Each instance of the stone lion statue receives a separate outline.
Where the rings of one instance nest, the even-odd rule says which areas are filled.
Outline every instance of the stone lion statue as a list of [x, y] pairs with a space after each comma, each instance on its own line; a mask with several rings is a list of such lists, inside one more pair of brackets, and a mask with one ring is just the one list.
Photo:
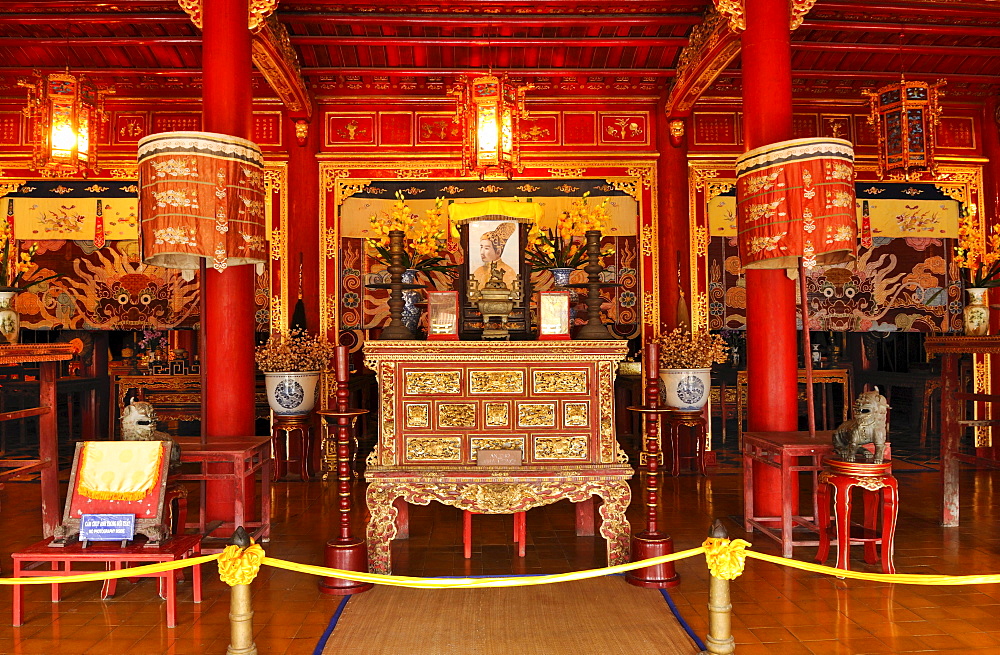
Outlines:
[[180, 449], [178, 444], [166, 433], [156, 430], [157, 416], [154, 408], [150, 403], [142, 401], [134, 401], [125, 407], [121, 417], [122, 439], [130, 441], [169, 441], [172, 445], [170, 459], [170, 469], [177, 469], [180, 465]]
[[859, 395], [854, 403], [853, 410], [854, 417], [838, 426], [833, 435], [834, 449], [836, 454], [845, 461], [854, 462], [857, 454], [863, 445], [874, 444], [875, 448], [873, 463], [883, 463], [887, 432], [887, 413], [890, 408], [885, 397], [880, 394], [876, 386], [874, 391], [865, 392]]

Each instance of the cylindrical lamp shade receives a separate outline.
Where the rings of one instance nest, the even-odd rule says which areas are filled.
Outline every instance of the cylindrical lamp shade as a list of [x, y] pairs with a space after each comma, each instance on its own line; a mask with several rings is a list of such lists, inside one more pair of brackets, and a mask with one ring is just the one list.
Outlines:
[[854, 157], [852, 144], [846, 140], [825, 138], [806, 138], [775, 143], [748, 152], [737, 160], [737, 219], [739, 250], [743, 266], [747, 268], [797, 268], [799, 256], [808, 269], [816, 265], [831, 265], [856, 259], [857, 226], [854, 185]]
[[197, 270], [202, 258], [209, 260], [215, 269], [221, 271], [230, 265], [264, 263], [267, 257], [265, 216], [264, 165], [261, 150], [251, 141], [228, 135], [200, 132], [169, 132], [149, 135], [138, 143], [140, 241], [144, 263], [168, 268]]

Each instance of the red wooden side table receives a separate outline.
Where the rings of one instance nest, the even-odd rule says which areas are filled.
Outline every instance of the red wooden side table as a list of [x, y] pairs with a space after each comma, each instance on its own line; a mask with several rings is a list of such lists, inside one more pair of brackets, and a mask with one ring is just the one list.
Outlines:
[[[204, 444], [184, 438], [175, 439], [181, 445], [181, 462], [199, 464], [199, 472], [179, 474], [174, 479], [180, 481], [196, 480], [201, 483], [199, 523], [185, 526], [198, 528], [200, 533], [207, 536], [206, 499], [206, 480], [221, 480], [229, 482], [233, 489], [233, 521], [223, 523], [215, 527], [212, 532], [220, 530], [222, 534], [230, 534], [238, 526], [243, 526], [252, 537], [259, 541], [269, 541], [270, 532], [271, 494], [271, 437], [248, 436], [244, 437], [226, 437], [217, 442]], [[248, 510], [255, 505], [255, 478], [260, 471], [259, 520], [252, 520]], [[226, 470], [218, 471], [213, 464], [223, 464]], [[220, 548], [207, 551], [217, 552]]]
[[[288, 464], [294, 463], [298, 464], [299, 474], [302, 481], [308, 481], [311, 477], [312, 441], [312, 434], [309, 414], [290, 416], [275, 415], [272, 427], [272, 442], [273, 480], [277, 481], [285, 477], [288, 472]], [[292, 459], [293, 434], [298, 437], [299, 459]]]
[[[891, 460], [878, 464], [861, 462], [851, 463], [832, 459], [827, 461], [828, 470], [824, 470], [819, 476], [818, 499], [819, 506], [818, 523], [820, 531], [820, 542], [815, 561], [823, 564], [828, 557], [830, 544], [829, 510], [831, 489], [833, 494], [838, 550], [836, 567], [849, 571], [850, 545], [863, 544], [865, 548], [865, 562], [872, 564], [877, 563], [876, 545], [881, 544], [882, 573], [895, 573], [893, 560], [895, 527], [898, 513], [898, 487], [896, 479], [891, 473]], [[852, 531], [851, 517], [852, 492], [855, 487], [864, 489], [864, 523], [861, 529]], [[878, 532], [878, 506], [881, 495], [882, 509], [882, 531]]]
[[[762, 431], [758, 432], [743, 432], [745, 531], [752, 534], [754, 527], [767, 536], [781, 543], [783, 557], [792, 557], [793, 546], [812, 546], [820, 544], [818, 539], [802, 540], [793, 540], [793, 528], [798, 524], [816, 532], [818, 474], [823, 469], [822, 458], [833, 453], [832, 431], [817, 432], [814, 438], [807, 431], [795, 432]], [[754, 506], [754, 486], [753, 465], [754, 461], [780, 469], [781, 491], [781, 516], [756, 516]], [[811, 517], [793, 513], [793, 506], [798, 503], [792, 489], [798, 487], [793, 482], [793, 475], [798, 477], [800, 473], [810, 473], [812, 478], [813, 513]]]
[[[79, 542], [56, 548], [48, 546], [52, 539], [48, 538], [12, 555], [14, 563], [13, 577], [72, 576], [90, 571], [72, 571], [73, 562], [104, 562], [109, 570], [121, 570], [123, 563], [136, 562], [147, 564], [173, 561], [200, 555], [201, 535], [183, 535], [174, 537], [155, 547], [146, 547], [144, 541], [135, 542], [123, 548], [116, 542], [93, 542], [86, 548]], [[140, 577], [158, 577], [160, 581], [160, 596], [166, 600], [167, 627], [176, 627], [176, 583], [178, 571], [167, 571]], [[13, 626], [24, 625], [24, 585], [13, 585]], [[200, 564], [192, 567], [194, 603], [201, 603], [201, 577]], [[102, 600], [114, 596], [117, 580], [106, 580], [102, 589]], [[51, 601], [57, 603], [60, 599], [60, 584], [51, 584]], [[47, 562], [51, 564], [51, 570], [36, 568]]]

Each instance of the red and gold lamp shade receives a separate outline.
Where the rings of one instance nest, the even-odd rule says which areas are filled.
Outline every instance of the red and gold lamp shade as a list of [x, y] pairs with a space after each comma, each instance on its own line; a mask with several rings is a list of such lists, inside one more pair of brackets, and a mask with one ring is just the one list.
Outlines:
[[852, 144], [846, 140], [826, 138], [806, 138], [775, 143], [747, 152], [737, 160], [737, 220], [740, 257], [745, 268], [797, 268], [800, 256], [805, 267], [842, 263], [856, 258], [857, 236], [854, 183], [854, 158]]
[[458, 105], [454, 121], [462, 126], [463, 140], [463, 173], [476, 172], [481, 178], [489, 174], [504, 175], [511, 179], [515, 171], [521, 170], [519, 154], [519, 124], [521, 119], [527, 116], [524, 106], [524, 94], [531, 86], [517, 86], [510, 82], [505, 75], [499, 76], [488, 73], [459, 83], [449, 91], [457, 97]]
[[107, 120], [103, 108], [103, 95], [114, 92], [109, 89], [99, 89], [81, 76], [66, 73], [36, 74], [35, 83], [20, 81], [19, 85], [29, 88], [29, 98], [24, 113], [32, 127], [32, 141], [34, 145], [33, 165], [42, 175], [57, 176], [81, 174], [97, 170], [96, 142], [101, 120]]
[[143, 261], [157, 266], [186, 270], [197, 270], [203, 258], [220, 272], [230, 265], [257, 264], [267, 261], [265, 205], [264, 162], [260, 149], [253, 142], [229, 135], [201, 132], [168, 132], [149, 135], [138, 143], [140, 242]]
[[934, 84], [903, 79], [899, 83], [885, 86], [875, 92], [865, 91], [870, 100], [871, 113], [868, 121], [875, 129], [878, 135], [878, 173], [881, 178], [886, 175], [908, 180], [925, 172], [936, 175], [935, 147], [936, 127], [940, 120], [941, 108], [939, 104], [940, 88], [947, 83], [941, 80]]

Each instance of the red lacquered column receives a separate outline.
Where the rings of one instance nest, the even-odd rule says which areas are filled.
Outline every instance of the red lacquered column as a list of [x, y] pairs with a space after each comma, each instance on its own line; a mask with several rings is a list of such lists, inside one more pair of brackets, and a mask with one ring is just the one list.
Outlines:
[[[221, 273], [209, 267], [202, 282], [202, 325], [206, 347], [200, 356], [205, 370], [203, 433], [208, 444], [235, 436], [254, 435], [254, 398], [255, 368], [253, 356], [254, 337], [253, 266], [230, 266]], [[250, 33], [248, 27], [248, 3], [244, 0], [205, 0], [203, 8], [203, 128], [208, 131], [249, 139], [251, 135], [252, 102]], [[227, 485], [208, 482], [207, 510], [209, 519], [233, 519], [233, 499]]]
[[[646, 398], [645, 407], [631, 409], [642, 412], [646, 418], [646, 450], [647, 454], [645, 498], [646, 512], [646, 530], [632, 536], [631, 545], [631, 561], [638, 561], [674, 553], [672, 538], [658, 529], [658, 513], [660, 478], [660, 451], [657, 442], [659, 419], [659, 344], [649, 342], [643, 351], [643, 370]], [[626, 580], [633, 585], [650, 588], [666, 588], [681, 584], [673, 562], [636, 569], [625, 573]]]
[[[660, 157], [657, 162], [658, 192], [658, 234], [657, 253], [660, 290], [660, 322], [668, 331], [678, 326], [677, 308], [680, 296], [684, 293], [689, 309], [691, 296], [686, 288], [689, 268], [686, 256], [691, 250], [688, 217], [689, 213], [688, 200], [687, 147], [685, 137], [671, 138], [668, 118], [662, 109], [658, 112], [657, 129], [657, 144]], [[698, 293], [693, 288], [690, 293]]]
[[[338, 537], [328, 541], [325, 547], [324, 566], [345, 571], [368, 572], [367, 544], [364, 538], [356, 538], [352, 535], [351, 520], [351, 505], [350, 436], [352, 425], [358, 417], [369, 410], [349, 408], [349, 347], [338, 345], [336, 356], [336, 410], [331, 412], [318, 412], [329, 422], [331, 430], [335, 426], [337, 438], [337, 481], [339, 518]], [[328, 577], [320, 581], [319, 590], [323, 593], [335, 595], [345, 595], [363, 592], [371, 589], [373, 584], [340, 578]]]
[[[984, 198], [980, 211], [984, 212], [983, 218], [989, 234], [1000, 221], [1000, 167], [1000, 130], [998, 130], [997, 117], [1000, 106], [1000, 100], [994, 97], [987, 101], [982, 119], [983, 128], [982, 132], [984, 152], [991, 165], [983, 167], [984, 183]], [[989, 374], [990, 390], [986, 393], [996, 393], [1000, 386], [1000, 360], [992, 358]], [[1000, 459], [1000, 446], [995, 436], [989, 447], [976, 447], [977, 456], [993, 459]], [[990, 312], [990, 334], [1000, 334], [1000, 312]], [[989, 303], [993, 306], [1000, 295], [995, 287], [988, 292]]]
[[[795, 283], [788, 278], [784, 270], [749, 270], [746, 275], [747, 327], [748, 428], [752, 431], [793, 431], [797, 429], [797, 340]], [[792, 138], [792, 114], [790, 24], [789, 0], [746, 0], [746, 29], [741, 38], [742, 54], [744, 143], [747, 150]], [[781, 512], [779, 471], [775, 468], [754, 464], [755, 506], [757, 515], [779, 516]]]

